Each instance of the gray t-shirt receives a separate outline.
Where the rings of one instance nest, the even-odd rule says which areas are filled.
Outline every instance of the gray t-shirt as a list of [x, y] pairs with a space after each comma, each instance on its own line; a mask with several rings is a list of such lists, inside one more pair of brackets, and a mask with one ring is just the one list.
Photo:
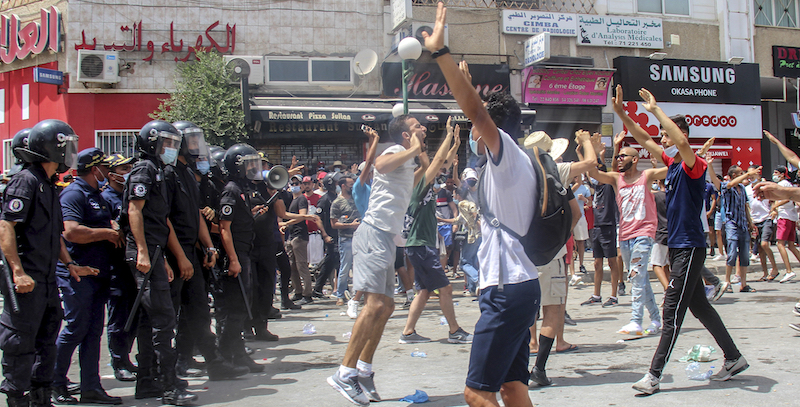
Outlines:
[[[370, 198], [367, 212], [364, 216], [363, 222], [367, 223], [376, 228], [394, 234], [398, 234], [402, 232], [404, 216], [409, 205], [413, 187], [415, 163], [413, 159], [409, 159], [393, 171], [386, 174], [380, 172], [375, 168]], [[407, 150], [400, 144], [387, 148], [381, 155], [400, 153]]]
[[[340, 223], [349, 224], [361, 218], [360, 212], [358, 210], [352, 197], [348, 199], [344, 198], [341, 194], [332, 202], [330, 214], [332, 224], [335, 219]], [[338, 229], [339, 238], [352, 238], [356, 229], [352, 228], [347, 228], [343, 229]]]

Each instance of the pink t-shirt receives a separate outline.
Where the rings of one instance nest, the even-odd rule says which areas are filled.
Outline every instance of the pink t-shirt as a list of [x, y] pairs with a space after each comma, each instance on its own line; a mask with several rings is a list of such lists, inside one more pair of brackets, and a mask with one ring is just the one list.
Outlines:
[[623, 241], [642, 236], [646, 236], [654, 238], [657, 227], [657, 210], [653, 195], [649, 190], [649, 185], [646, 185], [646, 176], [644, 171], [635, 183], [630, 184], [625, 181], [624, 177], [624, 173], [620, 173], [618, 181], [618, 191], [616, 198], [620, 214], [619, 223], [619, 240]]

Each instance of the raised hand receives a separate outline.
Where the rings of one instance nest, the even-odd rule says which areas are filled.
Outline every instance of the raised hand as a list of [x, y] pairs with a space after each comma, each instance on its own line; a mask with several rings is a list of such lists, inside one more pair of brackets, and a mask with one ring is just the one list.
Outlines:
[[468, 64], [467, 62], [463, 60], [459, 62], [458, 66], [462, 73], [470, 84], [472, 84], [472, 76], [469, 70]]
[[781, 144], [779, 140], [772, 134], [768, 131], [767, 130], [763, 130], [763, 134], [768, 138], [770, 142], [777, 145]]
[[624, 114], [623, 95], [623, 90], [621, 85], [616, 85], [616, 95], [612, 99], [612, 107], [615, 112], [619, 115]]
[[433, 28], [433, 33], [429, 35], [427, 32], [423, 31], [422, 35], [424, 40], [424, 44], [427, 49], [431, 51], [438, 51], [444, 47], [444, 29], [446, 22], [446, 9], [442, 1], [438, 3], [434, 29]]
[[626, 131], [622, 131], [616, 135], [614, 139], [614, 144], [618, 146], [621, 145], [624, 140], [625, 136], [627, 133]]
[[647, 111], [652, 113], [656, 109], [657, 105], [655, 98], [649, 90], [643, 88], [638, 91], [640, 96], [645, 102], [641, 104]]

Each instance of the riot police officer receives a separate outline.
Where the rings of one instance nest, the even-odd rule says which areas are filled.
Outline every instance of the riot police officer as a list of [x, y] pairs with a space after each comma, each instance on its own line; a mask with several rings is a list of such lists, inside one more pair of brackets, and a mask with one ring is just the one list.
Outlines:
[[139, 365], [137, 375], [135, 399], [161, 397], [164, 404], [184, 405], [196, 400], [197, 396], [187, 391], [185, 382], [178, 379], [175, 371], [176, 355], [172, 344], [176, 322], [176, 318], [170, 294], [170, 282], [173, 277], [163, 255], [153, 256], [158, 248], [165, 251], [170, 233], [168, 215], [171, 203], [164, 180], [164, 166], [175, 165], [181, 142], [180, 132], [169, 123], [154, 119], [142, 128], [136, 140], [136, 147], [140, 156], [128, 178], [123, 205], [123, 225], [126, 225], [126, 260], [135, 277], [140, 290], [144, 288], [145, 277], [149, 278], [149, 283], [143, 291], [137, 335]]
[[47, 119], [33, 127], [28, 137], [28, 145], [17, 149], [24, 161], [31, 163], [13, 177], [4, 192], [2, 214], [0, 218], [0, 245], [13, 275], [14, 287], [6, 287], [17, 292], [20, 312], [15, 314], [9, 307], [4, 307], [0, 320], [0, 348], [3, 352], [2, 361], [4, 379], [0, 387], [0, 392], [6, 393], [8, 406], [49, 406], [56, 351], [55, 343], [63, 314], [56, 284], [56, 262], [62, 260], [73, 279], [80, 280], [82, 276], [95, 275], [100, 271], [87, 266], [81, 266], [72, 260], [60, 235], [63, 227], [62, 214], [52, 177], [57, 173], [63, 173], [75, 165], [77, 149], [77, 137], [71, 127], [62, 121]]
[[254, 219], [251, 207], [246, 201], [253, 185], [252, 181], [262, 180], [261, 160], [254, 148], [246, 144], [236, 144], [227, 150], [224, 159], [225, 168], [228, 173], [228, 181], [221, 195], [220, 202], [220, 233], [223, 247], [228, 257], [227, 276], [221, 276], [222, 295], [216, 300], [218, 324], [221, 328], [219, 343], [222, 355], [238, 366], [246, 366], [254, 373], [264, 371], [264, 366], [255, 362], [247, 355], [242, 337], [242, 333], [252, 299], [251, 290], [252, 271], [251, 266], [251, 253], [254, 235], [253, 223]]
[[[135, 336], [135, 332], [124, 332], [124, 327], [136, 295], [136, 282], [125, 260], [125, 247], [114, 249], [111, 255], [111, 268], [107, 330], [108, 346], [115, 378], [120, 381], [135, 381], [136, 368], [130, 360], [129, 356]], [[126, 157], [120, 154], [115, 154], [106, 157], [104, 163], [108, 170], [108, 187], [102, 191], [101, 195], [108, 205], [111, 212], [112, 220], [119, 225], [124, 195], [125, 183], [132, 168], [133, 157]]]
[[122, 239], [117, 227], [112, 226], [111, 210], [99, 191], [99, 183], [105, 178], [100, 168], [106, 155], [96, 147], [82, 150], [77, 156], [77, 178], [61, 192], [60, 200], [64, 223], [64, 237], [68, 251], [74, 261], [97, 268], [101, 272], [96, 276], [72, 279], [65, 265], [59, 264], [56, 271], [56, 277], [63, 304], [66, 324], [62, 329], [57, 340], [57, 352], [53, 385], [53, 397], [59, 404], [72, 404], [78, 402], [67, 390], [67, 375], [75, 349], [80, 345], [80, 367], [81, 403], [122, 404], [122, 398], [109, 396], [101, 386], [99, 370], [101, 338], [105, 319], [105, 306], [109, 292], [112, 259], [111, 255], [116, 247], [121, 247]]
[[[336, 187], [341, 176], [339, 173], [328, 173], [323, 179], [322, 183], [326, 193], [319, 200], [317, 204], [317, 211], [326, 232], [332, 239], [330, 242], [326, 241], [324, 248], [324, 257], [322, 261], [322, 265], [312, 293], [313, 297], [323, 298], [323, 288], [330, 278], [337, 275], [340, 263], [340, 257], [338, 247], [338, 230], [332, 227], [330, 219], [331, 206], [333, 202], [337, 197]], [[334, 283], [331, 280], [332, 291], [335, 291]]]
[[[177, 339], [193, 338], [190, 342], [197, 346], [206, 361], [209, 379], [214, 380], [230, 379], [248, 373], [250, 369], [242, 366], [236, 367], [225, 361], [217, 350], [216, 337], [210, 330], [211, 318], [205, 281], [201, 268], [201, 256], [203, 267], [211, 268], [217, 260], [217, 250], [213, 245], [201, 211], [201, 202], [199, 186], [194, 171], [202, 169], [207, 173], [210, 166], [208, 161], [209, 153], [202, 129], [187, 121], [180, 121], [173, 124], [182, 134], [181, 148], [176, 165], [165, 168], [167, 189], [172, 201], [169, 217], [176, 239], [170, 241], [168, 259], [173, 270], [177, 270], [180, 276], [172, 281], [173, 301], [180, 319]], [[192, 346], [182, 347], [180, 341], [176, 346], [178, 352], [178, 370], [185, 371], [193, 354]], [[199, 242], [203, 246], [202, 253], [198, 253], [196, 246]]]

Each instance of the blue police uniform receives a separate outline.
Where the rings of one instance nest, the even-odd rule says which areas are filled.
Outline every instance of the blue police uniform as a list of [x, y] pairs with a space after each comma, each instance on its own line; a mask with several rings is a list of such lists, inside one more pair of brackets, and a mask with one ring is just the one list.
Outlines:
[[[125, 261], [125, 248], [113, 249], [111, 257], [111, 272], [109, 285], [108, 316], [107, 328], [108, 346], [113, 369], [132, 369], [129, 358], [136, 332], [125, 332], [124, 327], [137, 293], [136, 288], [136, 283]], [[111, 218], [119, 223], [124, 196], [122, 191], [117, 191], [111, 187], [107, 187], [101, 193], [111, 212]]]
[[60, 237], [63, 228], [62, 215], [55, 186], [40, 164], [32, 164], [13, 177], [4, 192], [1, 220], [15, 223], [14, 229], [17, 242], [17, 250], [23, 270], [36, 282], [32, 292], [17, 295], [21, 312], [15, 315], [8, 307], [4, 307], [0, 320], [0, 348], [3, 352], [2, 363], [4, 380], [0, 386], [0, 392], [6, 393], [9, 398], [20, 398], [29, 390], [33, 393], [45, 391], [49, 399], [49, 388], [52, 384], [56, 353], [56, 340], [63, 313], [57, 290], [55, 272], [61, 246]]
[[[58, 335], [54, 382], [54, 386], [66, 386], [68, 382], [67, 375], [75, 349], [80, 346], [79, 359], [81, 392], [102, 390], [99, 372], [100, 345], [105, 319], [105, 307], [108, 297], [111, 272], [111, 257], [115, 247], [113, 243], [106, 240], [82, 244], [77, 244], [65, 240], [66, 246], [73, 260], [79, 264], [93, 267], [99, 270], [99, 275], [82, 277], [79, 282], [72, 278], [64, 263], [59, 263], [56, 272], [57, 281], [63, 303], [66, 324]], [[112, 228], [110, 208], [97, 188], [93, 187], [82, 178], [79, 177], [62, 191], [60, 199], [64, 221], [72, 221], [89, 228]]]

